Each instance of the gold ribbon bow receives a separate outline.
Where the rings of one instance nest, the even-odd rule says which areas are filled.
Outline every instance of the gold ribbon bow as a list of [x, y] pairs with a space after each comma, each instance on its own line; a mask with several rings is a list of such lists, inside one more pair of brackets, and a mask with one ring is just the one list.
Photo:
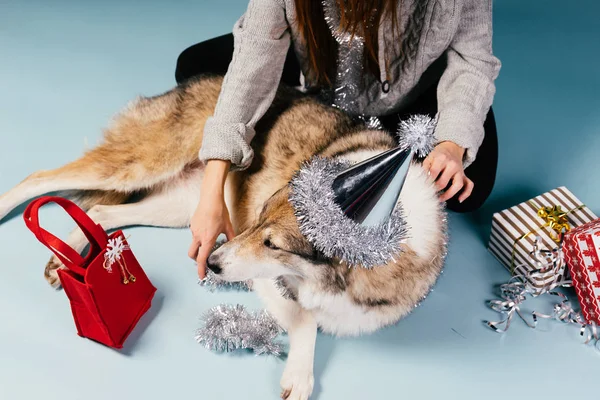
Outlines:
[[548, 226], [556, 233], [556, 237], [550, 236], [556, 243], [560, 242], [561, 236], [564, 233], [568, 232], [571, 228], [568, 221], [567, 216], [570, 212], [577, 210], [583, 207], [583, 206], [578, 207], [574, 209], [564, 212], [559, 204], [554, 206], [542, 207], [537, 211], [537, 215], [545, 221], [545, 223], [542, 227]]
[[[511, 274], [514, 274], [516, 253], [516, 247], [519, 242], [534, 233], [547, 227], [551, 228], [555, 235], [550, 234], [551, 239], [557, 243], [561, 242], [563, 234], [570, 231], [571, 227], [567, 218], [570, 213], [583, 209], [586, 205], [582, 205], [566, 211], [562, 210], [561, 205], [546, 206], [538, 207], [537, 214], [544, 222], [544, 224], [531, 231], [526, 233], [515, 240], [512, 247], [511, 270]], [[535, 207], [534, 203], [528, 202], [533, 206]]]

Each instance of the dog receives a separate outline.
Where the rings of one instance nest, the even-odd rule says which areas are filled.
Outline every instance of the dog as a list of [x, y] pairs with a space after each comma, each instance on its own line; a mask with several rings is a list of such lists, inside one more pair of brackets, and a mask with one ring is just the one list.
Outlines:
[[[400, 198], [411, 234], [402, 247], [403, 251], [395, 262], [371, 269], [350, 267], [340, 260], [324, 258], [301, 234], [295, 214], [289, 201], [290, 181], [303, 163], [315, 156], [342, 158], [357, 163], [398, 145], [387, 131], [367, 129], [339, 110], [295, 89], [281, 86], [269, 110], [256, 126], [256, 135], [251, 144], [254, 154], [251, 166], [244, 170], [231, 170], [225, 184], [226, 202], [237, 236], [214, 251], [208, 260], [207, 267], [225, 281], [251, 280], [253, 289], [264, 302], [267, 309], [289, 335], [290, 349], [281, 381], [282, 399], [308, 399], [314, 389], [313, 362], [317, 330], [339, 336], [366, 334], [395, 323], [413, 309], [429, 292], [442, 268], [446, 247], [446, 217], [435, 187], [419, 162], [411, 164]], [[20, 204], [44, 193], [64, 191], [86, 210], [91, 218], [108, 230], [133, 225], [187, 228], [199, 200], [204, 166], [198, 159], [204, 123], [214, 113], [223, 78], [219, 76], [202, 76], [191, 79], [160, 95], [137, 98], [115, 117], [104, 133], [103, 141], [80, 158], [59, 168], [34, 173], [0, 198], [0, 220]], [[54, 256], [45, 267], [45, 277], [52, 286], [59, 287], [56, 269], [64, 267]], [[78, 228], [69, 235], [67, 243], [80, 253], [88, 242]]]

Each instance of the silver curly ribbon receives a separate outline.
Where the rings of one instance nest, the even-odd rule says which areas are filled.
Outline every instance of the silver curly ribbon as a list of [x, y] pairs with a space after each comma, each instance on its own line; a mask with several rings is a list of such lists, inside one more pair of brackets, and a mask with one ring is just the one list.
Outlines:
[[340, 27], [340, 11], [336, 4], [336, 0], [323, 0], [322, 5], [326, 23], [332, 35], [338, 44], [337, 67], [335, 86], [333, 93], [332, 105], [354, 116], [357, 120], [363, 122], [369, 129], [383, 129], [381, 122], [377, 117], [364, 115], [357, 110], [355, 100], [360, 94], [362, 88], [363, 76], [363, 68], [364, 38], [360, 35], [342, 31]]
[[[505, 284], [500, 287], [500, 299], [492, 300], [489, 303], [490, 308], [504, 315], [504, 319], [497, 321], [484, 321], [488, 327], [499, 333], [504, 333], [508, 330], [515, 315], [521, 318], [528, 327], [535, 329], [540, 319], [553, 319], [564, 323], [580, 325], [580, 336], [584, 338], [584, 344], [594, 343], [596, 350], [600, 351], [600, 333], [595, 322], [587, 323], [580, 313], [574, 309], [571, 302], [566, 295], [554, 290], [559, 287], [568, 287], [572, 286], [572, 281], [563, 281], [559, 283], [559, 279], [565, 267], [561, 241], [556, 249], [545, 250], [541, 249], [541, 239], [538, 235], [535, 240], [533, 250], [529, 253], [536, 265], [536, 270], [524, 275], [515, 275]], [[554, 305], [552, 312], [548, 314], [533, 311], [529, 321], [522, 312], [521, 307], [526, 301], [528, 297], [538, 297], [543, 295], [557, 296], [561, 299], [560, 303]], [[550, 276], [554, 278], [540, 290], [535, 288], [530, 284], [534, 279], [542, 276], [546, 277]]]
[[564, 294], [556, 292], [547, 292], [550, 294], [558, 296], [562, 298], [561, 302], [554, 305], [552, 314], [543, 314], [538, 312], [534, 312], [533, 315], [534, 320], [536, 323], [538, 318], [554, 319], [563, 323], [576, 324], [580, 326], [580, 335], [583, 339], [583, 344], [587, 345], [594, 342], [594, 346], [600, 353], [600, 333], [597, 324], [594, 322], [587, 323], [581, 315], [581, 314], [574, 310], [570, 301]]
[[527, 295], [533, 295], [533, 291], [530, 291], [527, 285], [523, 282], [517, 280], [521, 277], [515, 276], [507, 283], [500, 286], [500, 293], [501, 300], [494, 300], [490, 301], [490, 307], [494, 310], [507, 316], [502, 320], [493, 322], [491, 321], [484, 321], [488, 326], [499, 333], [503, 333], [508, 330], [515, 314], [519, 316], [530, 328], [535, 328], [535, 320], [531, 323], [521, 314], [520, 306], [526, 299]]

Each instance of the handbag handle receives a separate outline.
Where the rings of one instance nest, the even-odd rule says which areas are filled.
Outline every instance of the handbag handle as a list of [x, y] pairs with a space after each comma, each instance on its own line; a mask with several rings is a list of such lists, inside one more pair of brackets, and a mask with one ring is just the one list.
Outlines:
[[87, 238], [91, 246], [88, 257], [101, 250], [106, 247], [108, 240], [108, 236], [102, 227], [94, 222], [85, 212], [74, 203], [64, 198], [55, 196], [45, 196], [31, 202], [24, 212], [23, 217], [27, 226], [34, 234], [39, 241], [52, 251], [67, 268], [78, 275], [85, 276], [85, 270], [82, 266], [87, 260], [63, 241], [39, 226], [39, 209], [44, 205], [50, 203], [55, 203], [64, 209], [73, 219]]

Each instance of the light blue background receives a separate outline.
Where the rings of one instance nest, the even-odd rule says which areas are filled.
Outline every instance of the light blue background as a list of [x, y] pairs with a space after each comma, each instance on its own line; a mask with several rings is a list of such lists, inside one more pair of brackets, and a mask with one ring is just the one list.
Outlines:
[[[508, 280], [508, 272], [485, 250], [492, 212], [564, 184], [598, 214], [600, 210], [597, 161], [600, 148], [600, 44], [599, 3], [593, 1], [503, 0], [495, 2], [494, 49], [503, 63], [495, 103], [501, 154], [497, 186], [485, 208], [471, 216], [450, 216], [451, 241], [446, 270], [432, 294], [410, 317], [395, 326], [368, 337], [338, 340], [320, 334], [317, 342], [315, 400], [403, 398], [524, 399], [581, 397], [595, 393], [600, 354], [579, 343], [578, 328], [544, 320], [538, 330], [530, 330], [517, 320], [506, 336], [489, 331], [481, 321], [499, 317], [485, 303], [495, 296], [495, 285]], [[41, 275], [49, 253], [25, 227], [19, 214], [0, 225], [0, 399], [14, 400], [29, 399], [277, 399], [283, 363], [271, 357], [212, 354], [193, 341], [201, 312], [216, 304], [241, 302], [254, 309], [261, 306], [253, 294], [211, 293], [196, 285], [196, 271], [186, 254], [190, 238], [189, 231], [148, 228], [128, 229], [133, 250], [159, 290], [152, 309], [121, 353], [76, 336], [66, 296], [49, 288]], [[245, 1], [137, 1], [0, 0], [0, 193], [8, 190], [32, 171], [58, 166], [79, 156], [86, 147], [95, 144], [111, 116], [137, 94], [154, 95], [172, 87], [176, 56], [188, 45], [227, 32], [245, 8]], [[57, 208], [44, 212], [44, 224], [64, 237], [73, 226]], [[548, 312], [549, 300], [536, 303]]]

